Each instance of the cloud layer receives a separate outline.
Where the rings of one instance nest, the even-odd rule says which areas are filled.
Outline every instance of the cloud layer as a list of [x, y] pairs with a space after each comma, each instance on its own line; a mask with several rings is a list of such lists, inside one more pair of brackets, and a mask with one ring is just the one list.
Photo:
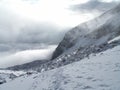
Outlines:
[[7, 54], [0, 56], [0, 68], [10, 67], [10, 66], [23, 64], [26, 63], [31, 62], [35, 60], [49, 60], [50, 59], [52, 54], [56, 47], [57, 46], [50, 46], [45, 49], [40, 49], [28, 50], [20, 51], [15, 53], [11, 53], [10, 51], [10, 53], [6, 55]]
[[90, 12], [88, 11], [95, 12], [102, 12], [102, 13], [114, 7], [118, 4], [119, 1], [120, 3], [120, 0], [90, 0], [86, 3], [82, 4], [77, 4], [72, 6], [71, 9], [75, 11], [86, 12]]

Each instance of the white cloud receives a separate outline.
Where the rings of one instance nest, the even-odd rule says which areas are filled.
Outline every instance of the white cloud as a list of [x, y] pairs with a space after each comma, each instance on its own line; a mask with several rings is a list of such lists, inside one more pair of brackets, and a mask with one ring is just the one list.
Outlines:
[[1, 56], [0, 59], [0, 68], [3, 67], [1, 68], [6, 67], [7, 67], [15, 65], [18, 65], [30, 62], [36, 60], [49, 60], [51, 57], [53, 51], [55, 50], [56, 46], [49, 46], [48, 48], [44, 49], [29, 50], [21, 51], [14, 53], [6, 55]]
[[[74, 0], [38, 0], [33, 2], [33, 0], [32, 0], [4, 0], [0, 1], [0, 42], [22, 42], [23, 39], [23, 42], [40, 42], [44, 43], [49, 42], [56, 43], [58, 44], [66, 31], [69, 30], [68, 27], [71, 28], [75, 26], [80, 23], [82, 23], [91, 19], [95, 17], [95, 15], [91, 13], [77, 13], [69, 10], [69, 9], [66, 8], [73, 3], [78, 2], [78, 0], [72, 1]], [[88, 1], [86, 0], [83, 2], [83, 1], [79, 0], [81, 1], [78, 3], [84, 3]], [[30, 2], [32, 1], [32, 3]], [[57, 38], [54, 38], [55, 37]]]
[[[33, 0], [3, 0], [2, 2], [1, 0], [1, 5], [6, 8], [11, 12], [15, 13], [17, 15], [23, 18], [40, 22], [47, 22], [59, 25], [60, 26], [75, 26], [80, 21], [86, 21], [86, 18], [85, 17], [79, 18], [80, 15], [76, 14], [68, 9], [67, 9], [71, 4], [80, 3], [81, 3], [81, 4], [86, 2], [89, 0], [73, 0], [75, 1], [71, 0], [38, 0], [33, 3]], [[89, 15], [87, 18], [87, 20], [89, 16], [90, 17]]]
[[108, 2], [119, 2], [120, 0], [101, 0], [99, 1]]

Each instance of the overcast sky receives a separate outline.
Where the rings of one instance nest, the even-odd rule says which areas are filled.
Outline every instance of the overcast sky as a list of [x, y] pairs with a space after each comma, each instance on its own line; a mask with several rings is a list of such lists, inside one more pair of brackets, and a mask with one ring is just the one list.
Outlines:
[[[116, 5], [111, 1], [119, 1], [117, 0], [74, 0], [1, 0], [0, 3], [0, 42], [27, 42], [34, 43], [38, 42], [43, 43], [51, 43], [58, 44], [64, 35], [64, 34], [66, 31], [80, 23], [87, 21], [93, 18], [98, 15], [99, 15], [99, 10], [101, 8], [105, 8], [105, 10], [107, 10]], [[78, 8], [80, 12], [81, 11], [86, 11], [85, 13], [81, 12], [82, 13], [69, 9], [71, 7], [75, 5], [77, 10]], [[97, 13], [95, 12], [92, 13], [88, 11], [93, 9], [95, 8], [98, 10]], [[95, 5], [96, 4], [100, 7], [95, 7]]]
[[[49, 59], [51, 54], [55, 48], [62, 39], [65, 33], [73, 27], [79, 24], [94, 18], [102, 13], [107, 10], [108, 10], [118, 4], [119, 0], [0, 0], [0, 55], [0, 67], [3, 66], [10, 66], [7, 62], [11, 62], [10, 65], [13, 65], [17, 62], [19, 55], [22, 57], [24, 51], [25, 49], [25, 51], [22, 62], [23, 64], [27, 59], [27, 62], [33, 60], [32, 56], [33, 57], [38, 57], [33, 59], [47, 59], [44, 56], [47, 56]], [[27, 55], [28, 57], [28, 52], [32, 53], [31, 54], [31, 57], [26, 59]], [[7, 54], [2, 57], [3, 53], [7, 53]], [[53, 45], [55, 46], [51, 48], [49, 45]], [[36, 51], [37, 55], [38, 56], [34, 56]], [[43, 56], [41, 53], [45, 54]], [[47, 51], [48, 52], [50, 53], [48, 55]], [[52, 52], [50, 52], [51, 49]]]

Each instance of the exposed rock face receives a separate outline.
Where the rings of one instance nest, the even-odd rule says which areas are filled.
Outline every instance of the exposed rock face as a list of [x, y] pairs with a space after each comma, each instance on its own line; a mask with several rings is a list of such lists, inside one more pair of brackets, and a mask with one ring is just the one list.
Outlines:
[[[67, 33], [66, 34], [63, 40], [62, 39], [62, 43], [61, 41], [60, 43], [56, 49], [56, 50], [53, 55], [52, 59], [54, 59], [61, 54], [66, 50], [69, 48], [70, 48], [75, 45], [76, 42], [80, 35], [81, 37], [83, 35], [87, 32], [83, 29], [78, 28], [80, 27], [75, 27], [75, 28], [71, 30]], [[75, 36], [74, 37], [74, 35], [75, 35]]]
[[112, 39], [117, 36], [120, 35], [120, 17], [119, 19], [120, 13], [120, 3], [118, 6], [113, 9], [110, 10], [105, 13], [97, 18], [86, 23], [80, 24], [82, 25], [77, 26], [71, 30], [66, 34], [64, 38], [60, 43], [56, 49], [53, 55], [52, 59], [54, 59], [70, 48], [77, 47], [84, 47], [92, 45], [99, 45], [105, 43], [111, 39]]

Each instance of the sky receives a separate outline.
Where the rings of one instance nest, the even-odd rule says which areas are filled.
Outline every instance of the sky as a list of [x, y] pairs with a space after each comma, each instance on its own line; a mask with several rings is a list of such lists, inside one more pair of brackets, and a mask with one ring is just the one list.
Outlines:
[[[40, 59], [40, 60], [44, 59], [48, 59], [51, 57], [52, 53], [55, 49], [64, 36], [66, 32], [77, 25], [90, 20], [98, 16], [102, 13], [117, 5], [119, 1], [120, 0], [0, 0], [0, 67], [6, 67], [12, 65], [20, 64], [36, 60], [36, 59]], [[21, 56], [21, 60], [17, 58]], [[29, 53], [31, 57], [28, 57]]]

